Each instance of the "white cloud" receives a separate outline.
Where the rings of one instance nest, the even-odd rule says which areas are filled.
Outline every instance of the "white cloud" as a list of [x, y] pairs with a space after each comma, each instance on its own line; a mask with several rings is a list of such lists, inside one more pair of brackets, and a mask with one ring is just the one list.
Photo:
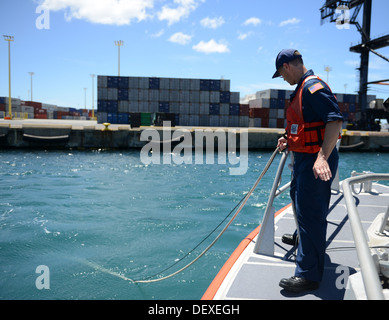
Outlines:
[[242, 24], [245, 25], [252, 25], [256, 26], [261, 23], [261, 20], [259, 18], [255, 17], [252, 17], [248, 19]]
[[183, 18], [184, 18], [188, 17], [190, 13], [196, 9], [199, 1], [205, 1], [203, 0], [174, 0], [174, 3], [178, 5], [177, 6], [176, 8], [172, 8], [166, 5], [162, 7], [162, 11], [158, 13], [158, 16], [159, 20], [166, 20], [168, 21], [168, 25], [178, 22]]
[[206, 42], [202, 41], [198, 43], [199, 44], [193, 46], [193, 49], [196, 51], [208, 54], [213, 53], [225, 53], [230, 52], [229, 48], [228, 48], [227, 44], [226, 44], [222, 42], [217, 43], [214, 39], [209, 40], [211, 41]]
[[181, 32], [176, 32], [178, 33], [173, 34], [169, 39], [170, 42], [177, 43], [183, 45], [184, 45], [190, 42], [190, 41], [192, 37], [193, 36], [187, 35]]
[[292, 18], [287, 20], [282, 21], [279, 25], [281, 27], [285, 26], [289, 24], [298, 24], [301, 20], [296, 18]]
[[244, 40], [253, 34], [253, 32], [249, 31], [251, 32], [245, 33], [239, 33], [238, 39], [240, 40]]
[[148, 9], [152, 9], [154, 4], [154, 0], [85, 0], [44, 0], [42, 4], [44, 6], [50, 10], [55, 11], [65, 10], [65, 18], [70, 21], [73, 18], [86, 20], [93, 23], [119, 25], [129, 25], [134, 20], [141, 21], [151, 16], [145, 11]]
[[206, 17], [200, 21], [201, 25], [204, 27], [215, 29], [219, 27], [225, 23], [225, 20], [221, 17], [212, 19], [208, 17]]
[[164, 29], [161, 29], [160, 31], [154, 34], [151, 34], [151, 37], [154, 38], [158, 38], [162, 36], [165, 32]]

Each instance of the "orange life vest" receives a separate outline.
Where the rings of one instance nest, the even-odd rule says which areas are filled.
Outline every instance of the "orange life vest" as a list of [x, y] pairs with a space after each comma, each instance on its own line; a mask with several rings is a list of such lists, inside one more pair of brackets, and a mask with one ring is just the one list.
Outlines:
[[324, 138], [325, 128], [325, 124], [323, 121], [313, 122], [305, 122], [304, 120], [302, 108], [302, 94], [305, 82], [311, 79], [320, 79], [316, 76], [308, 76], [302, 83], [294, 98], [286, 112], [287, 124], [287, 138], [288, 150], [296, 152], [311, 153], [315, 153], [319, 152]]

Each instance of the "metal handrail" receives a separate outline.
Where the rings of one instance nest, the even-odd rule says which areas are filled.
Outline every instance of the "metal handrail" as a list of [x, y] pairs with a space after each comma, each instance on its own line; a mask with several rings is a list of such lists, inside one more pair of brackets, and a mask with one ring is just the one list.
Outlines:
[[266, 209], [264, 214], [259, 233], [257, 237], [256, 243], [253, 251], [257, 254], [261, 254], [273, 256], [274, 254], [274, 215], [275, 211], [273, 205], [274, 200], [278, 195], [287, 190], [290, 185], [290, 181], [284, 186], [278, 189], [280, 182], [284, 166], [289, 153], [288, 151], [284, 151], [275, 177], [268, 201]]
[[366, 237], [364, 232], [362, 226], [352, 193], [351, 185], [370, 181], [389, 180], [389, 174], [367, 174], [345, 179], [342, 184], [342, 188], [350, 222], [359, 261], [364, 285], [366, 293], [368, 299], [377, 300], [384, 300], [384, 297], [380, 280], [377, 273], [376, 267], [374, 263]]

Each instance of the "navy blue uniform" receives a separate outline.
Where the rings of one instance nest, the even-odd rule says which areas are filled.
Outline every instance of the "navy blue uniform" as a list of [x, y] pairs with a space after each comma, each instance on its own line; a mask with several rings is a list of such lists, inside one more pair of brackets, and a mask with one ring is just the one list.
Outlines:
[[[295, 272], [295, 276], [302, 277], [308, 280], [317, 281], [321, 281], [324, 268], [324, 261], [326, 245], [326, 236], [328, 208], [331, 195], [331, 185], [333, 178], [329, 181], [323, 181], [318, 178], [316, 179], [313, 172], [313, 167], [317, 158], [317, 154], [294, 152], [294, 157], [293, 176], [291, 184], [290, 195], [295, 206], [300, 238], [296, 260], [297, 266]], [[325, 123], [343, 119], [336, 100], [331, 91], [325, 83], [317, 79], [311, 79], [306, 82], [304, 86], [302, 95], [303, 115], [305, 122], [311, 122], [322, 121]], [[328, 160], [329, 165], [332, 173], [332, 178], [336, 174], [338, 163], [338, 153], [335, 147]], [[309, 76], [313, 75], [313, 71], [309, 70], [301, 79], [295, 91], [291, 96], [291, 100], [294, 98], [304, 79]], [[323, 85], [313, 86], [319, 82]]]

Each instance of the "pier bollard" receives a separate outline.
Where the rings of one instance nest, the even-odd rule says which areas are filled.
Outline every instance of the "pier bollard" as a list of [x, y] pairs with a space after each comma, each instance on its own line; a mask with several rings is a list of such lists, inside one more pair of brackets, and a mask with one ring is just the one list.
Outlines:
[[105, 131], [110, 131], [109, 127], [110, 125], [110, 123], [106, 123], [108, 122], [102, 124], [106, 127], [102, 130]]

